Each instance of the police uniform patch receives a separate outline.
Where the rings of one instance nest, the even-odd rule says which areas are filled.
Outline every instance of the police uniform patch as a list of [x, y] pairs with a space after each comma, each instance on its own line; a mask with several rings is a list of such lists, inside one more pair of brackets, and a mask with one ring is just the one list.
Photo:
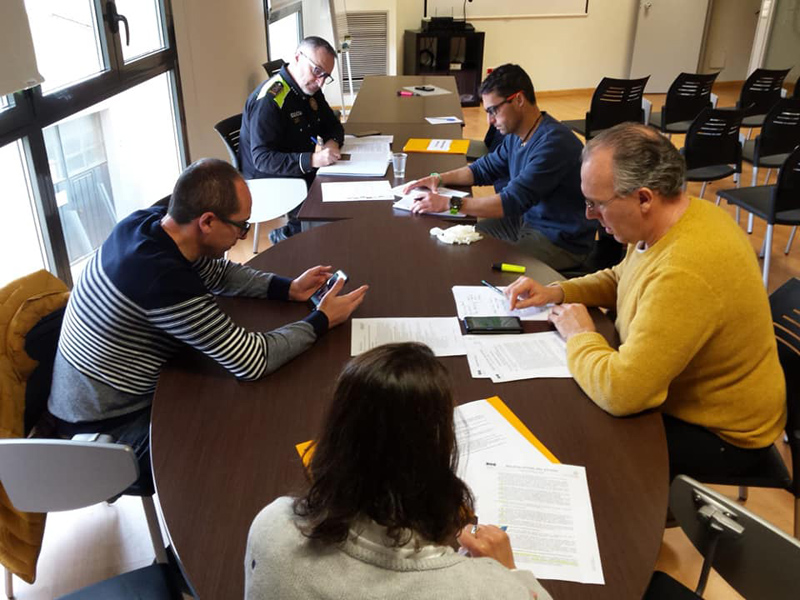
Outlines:
[[283, 85], [281, 81], [275, 81], [277, 82], [273, 83], [271, 87], [269, 88], [268, 93], [273, 96], [277, 96], [282, 90], [283, 89]]
[[312, 110], [317, 111], [318, 109], [318, 104], [315, 98], [310, 96], [309, 101], [309, 105]]

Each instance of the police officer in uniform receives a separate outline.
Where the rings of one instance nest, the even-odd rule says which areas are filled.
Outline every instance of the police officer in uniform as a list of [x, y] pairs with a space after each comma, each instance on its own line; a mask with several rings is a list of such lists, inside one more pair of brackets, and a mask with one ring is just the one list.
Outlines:
[[[318, 168], [332, 164], [340, 158], [339, 150], [344, 140], [343, 127], [325, 99], [321, 89], [323, 85], [332, 81], [331, 72], [335, 63], [335, 50], [327, 41], [312, 35], [301, 42], [291, 62], [280, 69], [279, 73], [263, 83], [248, 97], [243, 111], [239, 150], [242, 173], [246, 179], [276, 177], [303, 177], [310, 187]], [[299, 207], [289, 214], [289, 224], [270, 233], [270, 241], [276, 243], [300, 231], [300, 224], [296, 217]]]

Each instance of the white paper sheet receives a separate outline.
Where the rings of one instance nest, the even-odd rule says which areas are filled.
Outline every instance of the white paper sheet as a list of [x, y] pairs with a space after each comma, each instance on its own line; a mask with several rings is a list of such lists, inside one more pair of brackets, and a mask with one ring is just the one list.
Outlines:
[[[414, 201], [414, 196], [404, 196], [393, 204], [393, 208], [406, 211], [411, 211]], [[442, 212], [423, 213], [428, 216], [439, 216], [451, 218], [463, 218], [469, 216], [462, 212], [459, 212], [454, 215], [447, 211]]]
[[443, 95], [452, 93], [451, 91], [441, 87], [429, 84], [425, 84], [424, 87], [433, 89], [429, 91], [424, 91], [417, 88], [422, 86], [406, 86], [402, 88], [420, 96], [426, 96]]
[[323, 202], [375, 201], [378, 200], [394, 200], [394, 195], [391, 190], [389, 182], [385, 180], [380, 181], [324, 182], [321, 185]]
[[[413, 199], [425, 192], [430, 191], [429, 188], [425, 187], [416, 188], [410, 191], [409, 194], [404, 194], [403, 190], [409, 185], [417, 182], [419, 180], [411, 180], [413, 181], [403, 183], [392, 188], [392, 192], [397, 196], [402, 197], [407, 196]], [[469, 192], [456, 190], [445, 187], [440, 187], [436, 190], [438, 194], [449, 197], [464, 197], [469, 196]]]
[[341, 152], [347, 153], [376, 152], [385, 152], [390, 153], [394, 135], [380, 135], [360, 137], [346, 135]]
[[474, 378], [489, 378], [496, 383], [535, 378], [571, 378], [566, 361], [566, 343], [556, 331], [530, 334], [508, 335], [464, 335], [469, 367]]
[[352, 319], [351, 336], [351, 356], [355, 356], [378, 346], [398, 342], [419, 342], [428, 345], [436, 356], [456, 356], [466, 354], [458, 319], [454, 317], [435, 317], [433, 318], [380, 318]]
[[436, 152], [447, 152], [450, 148], [453, 140], [447, 139], [431, 139], [427, 147], [427, 151]]
[[376, 152], [364, 152], [362, 153], [350, 153], [350, 160], [340, 160], [333, 164], [321, 168], [316, 172], [320, 175], [349, 176], [370, 177], [383, 177], [386, 173], [390, 159], [390, 153]]
[[450, 124], [454, 123], [458, 124], [463, 123], [463, 120], [455, 116], [446, 116], [442, 117], [426, 117], [426, 121], [431, 124]]
[[452, 290], [456, 305], [457, 313], [460, 319], [469, 316], [517, 316], [524, 321], [546, 321], [550, 311], [549, 307], [533, 307], [512, 310], [508, 309], [508, 299], [490, 288], [482, 286], [453, 286]]
[[476, 511], [481, 521], [507, 527], [517, 568], [531, 570], [537, 578], [598, 584], [604, 584], [604, 580], [585, 469], [584, 467], [558, 464], [534, 464], [526, 460], [526, 456], [506, 456], [508, 460], [498, 461], [485, 460], [473, 467], [465, 480], [470, 486], [476, 498]]

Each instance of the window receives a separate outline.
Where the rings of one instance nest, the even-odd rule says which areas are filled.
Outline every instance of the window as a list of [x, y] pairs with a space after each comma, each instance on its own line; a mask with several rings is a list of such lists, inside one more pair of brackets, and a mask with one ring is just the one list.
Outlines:
[[41, 86], [0, 99], [0, 189], [5, 215], [0, 250], [5, 258], [13, 254], [15, 261], [5, 261], [0, 274], [0, 285], [37, 268], [47, 268], [71, 286], [87, 259], [104, 240], [115, 224], [133, 211], [152, 204], [169, 193], [186, 160], [180, 120], [182, 114], [169, 0], [120, 0], [102, 3], [95, 0], [25, 0], [39, 69], [46, 80]]
[[288, 62], [292, 58], [299, 43], [303, 38], [302, 21], [302, 5], [300, 1], [294, 2], [290, 0], [265, 0], [264, 5], [267, 18], [268, 32], [267, 36], [269, 60], [283, 59]]

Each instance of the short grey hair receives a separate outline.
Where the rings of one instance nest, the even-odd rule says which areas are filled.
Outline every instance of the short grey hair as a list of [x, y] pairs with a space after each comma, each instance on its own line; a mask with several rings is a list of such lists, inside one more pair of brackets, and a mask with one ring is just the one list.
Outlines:
[[684, 158], [670, 141], [652, 128], [636, 123], [623, 123], [606, 130], [587, 142], [582, 155], [584, 161], [588, 160], [597, 148], [609, 148], [612, 152], [613, 176], [614, 193], [620, 196], [627, 196], [639, 188], [646, 187], [667, 198], [671, 198], [680, 194], [684, 183], [686, 168]]
[[312, 51], [315, 51], [319, 49], [323, 49], [336, 60], [337, 55], [336, 51], [331, 44], [322, 38], [317, 36], [309, 36], [302, 40], [298, 47], [298, 51], [305, 49]]

